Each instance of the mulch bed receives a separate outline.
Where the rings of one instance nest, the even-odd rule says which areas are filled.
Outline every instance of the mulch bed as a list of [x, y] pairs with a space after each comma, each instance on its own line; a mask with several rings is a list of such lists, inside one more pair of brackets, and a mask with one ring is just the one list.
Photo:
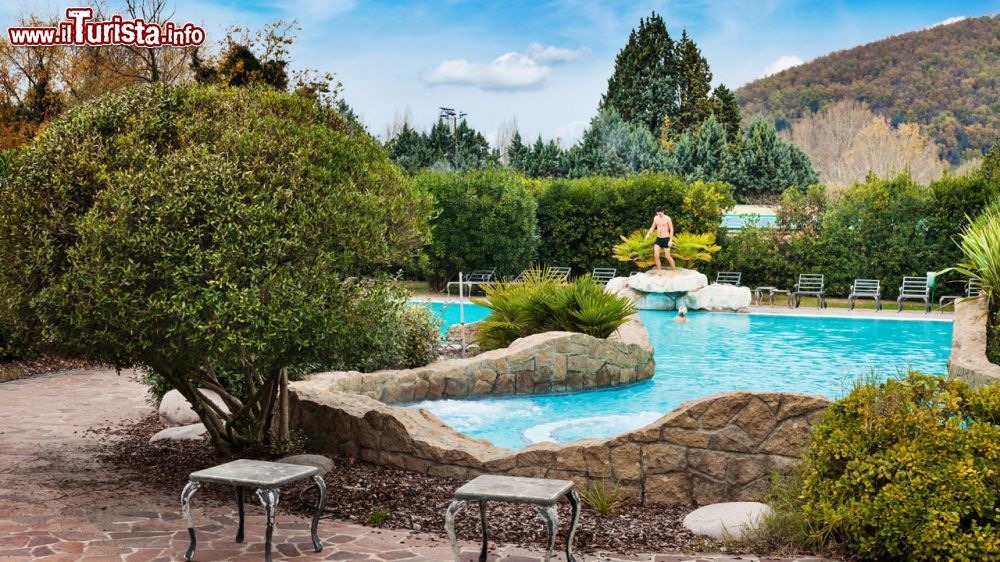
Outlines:
[[[429, 476], [375, 465], [348, 457], [334, 457], [336, 468], [325, 476], [328, 489], [328, 514], [338, 519], [366, 525], [373, 510], [389, 510], [382, 527], [420, 531], [444, 535], [444, 511], [454, 492], [464, 481]], [[178, 494], [190, 472], [237, 458], [221, 455], [205, 444], [197, 442], [172, 442], [154, 445], [148, 443], [149, 437], [163, 428], [155, 414], [137, 422], [93, 431], [99, 443], [97, 455], [100, 462], [132, 472], [145, 486], [171, 494]], [[628, 553], [685, 550], [718, 550], [720, 545], [710, 543], [689, 533], [680, 522], [692, 506], [648, 505], [644, 506], [628, 504], [609, 515], [602, 517], [585, 505], [573, 547], [582, 552], [605, 551]], [[492, 541], [538, 548], [544, 546], [545, 536], [542, 521], [531, 506], [494, 503], [489, 506], [489, 530]], [[478, 540], [480, 536], [477, 506], [471, 505], [459, 516], [456, 527], [460, 539]], [[281, 508], [304, 515], [312, 513], [297, 500], [303, 486], [283, 488]], [[208, 498], [220, 502], [234, 502], [232, 489], [206, 485], [199, 493], [199, 501]], [[568, 502], [560, 502], [559, 515], [563, 532], [556, 546], [564, 544], [570, 513]], [[244, 457], [274, 460], [274, 456], [265, 453], [240, 455]]]
[[89, 365], [81, 361], [53, 357], [41, 357], [30, 360], [12, 361], [0, 363], [0, 383], [17, 380], [73, 369], [83, 368]]

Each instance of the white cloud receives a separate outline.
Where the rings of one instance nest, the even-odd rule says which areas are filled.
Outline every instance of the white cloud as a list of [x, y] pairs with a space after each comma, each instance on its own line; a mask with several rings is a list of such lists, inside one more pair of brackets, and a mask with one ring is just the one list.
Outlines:
[[561, 48], [533, 43], [525, 53], [513, 51], [501, 55], [489, 62], [484, 63], [474, 62], [464, 59], [453, 59], [443, 61], [423, 78], [426, 84], [433, 85], [449, 84], [473, 86], [486, 90], [527, 90], [540, 88], [550, 74], [553, 65], [578, 60], [590, 52], [588, 48], [573, 49]]
[[469, 85], [491, 90], [513, 90], [537, 88], [546, 79], [552, 68], [538, 63], [528, 56], [515, 52], [508, 52], [487, 63], [478, 63], [460, 59], [442, 61], [424, 80], [430, 85], [451, 84]]
[[590, 53], [590, 49], [586, 47], [582, 47], [577, 49], [561, 48], [553, 46], [545, 46], [538, 43], [532, 43], [528, 48], [528, 55], [537, 62], [543, 63], [555, 63], [570, 62], [578, 60], [584, 57]]
[[759, 78], [763, 78], [804, 63], [803, 59], [794, 55], [783, 55], [778, 58], [767, 65], [759, 76]]
[[935, 27], [948, 25], [956, 23], [964, 20], [968, 18], [968, 16], [953, 16], [939, 22], [929, 25], [923, 29], [930, 29]]

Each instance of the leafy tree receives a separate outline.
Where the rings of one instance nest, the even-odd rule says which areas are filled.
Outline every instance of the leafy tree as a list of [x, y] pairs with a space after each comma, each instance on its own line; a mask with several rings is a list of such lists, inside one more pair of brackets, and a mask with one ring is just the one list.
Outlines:
[[[7, 183], [0, 197], [0, 312], [19, 341], [31, 341], [34, 349], [121, 367], [140, 367], [181, 392], [201, 418], [214, 444], [227, 451], [273, 442], [270, 430], [275, 419], [287, 430], [279, 411], [288, 373], [301, 372], [311, 367], [364, 370], [417, 364], [426, 358], [407, 356], [434, 335], [426, 324], [407, 322], [407, 306], [381, 273], [403, 253], [415, 253], [427, 239], [431, 200], [399, 172], [375, 140], [356, 132], [342, 117], [308, 99], [269, 88], [178, 87], [147, 85], [110, 95], [65, 113], [13, 157]], [[215, 408], [196, 388], [212, 388], [222, 396], [230, 413]]]
[[581, 177], [589, 175], [623, 176], [636, 174], [646, 171], [663, 171], [666, 166], [666, 157], [656, 138], [644, 126], [628, 123], [614, 109], [605, 109], [592, 119], [580, 142], [566, 152], [567, 170], [570, 177]]
[[1000, 136], [997, 136], [993, 141], [992, 145], [986, 156], [983, 160], [979, 173], [988, 183], [994, 186], [996, 190], [1000, 191]]
[[648, 18], [640, 19], [639, 28], [631, 31], [627, 44], [617, 55], [613, 74], [608, 81], [608, 88], [601, 101], [601, 110], [615, 110], [625, 121], [642, 124], [651, 134], [657, 134], [665, 116], [675, 114], [677, 110], [677, 58], [674, 51], [674, 45], [662, 17], [654, 12]]
[[790, 187], [804, 188], [818, 182], [818, 176], [806, 155], [795, 146], [780, 139], [773, 126], [762, 120], [754, 120], [747, 129], [745, 140], [731, 151], [727, 167], [727, 179], [734, 187], [738, 199], [745, 200], [776, 197]]
[[712, 97], [712, 112], [718, 122], [722, 125], [726, 132], [727, 143], [737, 143], [741, 134], [742, 118], [738, 102], [734, 93], [724, 85], [721, 84], [715, 88]]
[[432, 223], [432, 240], [425, 250], [427, 257], [427, 277], [432, 286], [441, 288], [458, 273], [480, 268], [495, 267], [499, 275], [512, 275], [521, 271], [533, 261], [539, 243], [536, 214], [537, 205], [535, 197], [524, 184], [524, 179], [506, 169], [489, 168], [485, 170], [460, 173], [424, 172], [416, 176], [415, 181], [423, 189], [429, 192], [435, 199], [435, 213]]
[[672, 131], [675, 137], [687, 130], [697, 127], [712, 113], [715, 105], [710, 98], [712, 73], [706, 60], [693, 40], [684, 31], [676, 47], [677, 69], [676, 85], [678, 102], [676, 111], [671, 120]]

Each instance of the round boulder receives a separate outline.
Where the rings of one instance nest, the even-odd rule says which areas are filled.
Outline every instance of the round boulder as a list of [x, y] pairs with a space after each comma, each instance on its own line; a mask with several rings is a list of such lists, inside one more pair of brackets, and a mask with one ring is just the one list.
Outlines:
[[[170, 390], [165, 394], [160, 403], [158, 411], [160, 421], [164, 426], [173, 427], [197, 424], [200, 420], [185, 397], [178, 390]], [[220, 396], [215, 391], [204, 389], [198, 389], [202, 394], [228, 414], [229, 410]]]
[[772, 513], [771, 508], [765, 504], [757, 502], [728, 502], [706, 505], [688, 514], [683, 521], [684, 526], [694, 533], [711, 537], [718, 540], [725, 540], [730, 538], [740, 540], [744, 538], [744, 533], [757, 527], [765, 517]]
[[749, 308], [751, 301], [751, 293], [749, 287], [738, 287], [726, 284], [712, 284], [699, 290], [688, 293], [686, 297], [688, 308], [695, 310], [724, 311], [745, 311]]
[[648, 293], [688, 293], [704, 288], [709, 284], [706, 276], [700, 272], [679, 267], [676, 271], [664, 270], [658, 272], [654, 270], [636, 274], [628, 278], [627, 285], [633, 290]]
[[150, 438], [149, 443], [155, 443], [165, 441], [201, 441], [207, 439], [207, 430], [201, 422], [194, 424], [175, 427], [170, 427], [162, 430], [155, 434]]
[[324, 475], [334, 469], [334, 464], [333, 460], [322, 455], [306, 454], [287, 456], [275, 462], [297, 465], [317, 467], [320, 476]]

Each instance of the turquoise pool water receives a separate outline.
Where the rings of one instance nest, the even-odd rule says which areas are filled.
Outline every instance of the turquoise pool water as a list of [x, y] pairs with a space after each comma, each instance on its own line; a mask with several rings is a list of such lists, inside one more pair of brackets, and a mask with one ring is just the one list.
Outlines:
[[[460, 312], [458, 303], [446, 302], [431, 302], [411, 301], [411, 304], [422, 306], [429, 308], [433, 311], [435, 315], [442, 319], [443, 323], [441, 329], [442, 334], [446, 333], [448, 326], [460, 323]], [[489, 314], [489, 310], [485, 307], [467, 302], [464, 305], [465, 319], [466, 323], [470, 323], [479, 321], [485, 318]]]
[[588, 437], [606, 437], [646, 425], [685, 402], [717, 392], [736, 390], [804, 392], [823, 395], [835, 399], [848, 393], [858, 378], [874, 376], [884, 379], [910, 369], [931, 373], [944, 373], [950, 348], [952, 322], [934, 321], [785, 316], [754, 314], [691, 313], [689, 323], [673, 323], [674, 312], [642, 311], [641, 316], [649, 331], [657, 366], [653, 379], [625, 388], [557, 395], [463, 400], [426, 401], [414, 405], [425, 408], [462, 433], [513, 449], [544, 440], [565, 441]]
[[776, 224], [776, 215], [770, 214], [736, 214], [728, 213], [723, 215], [722, 226], [731, 230], [740, 230], [752, 224], [758, 227], [770, 227]]

